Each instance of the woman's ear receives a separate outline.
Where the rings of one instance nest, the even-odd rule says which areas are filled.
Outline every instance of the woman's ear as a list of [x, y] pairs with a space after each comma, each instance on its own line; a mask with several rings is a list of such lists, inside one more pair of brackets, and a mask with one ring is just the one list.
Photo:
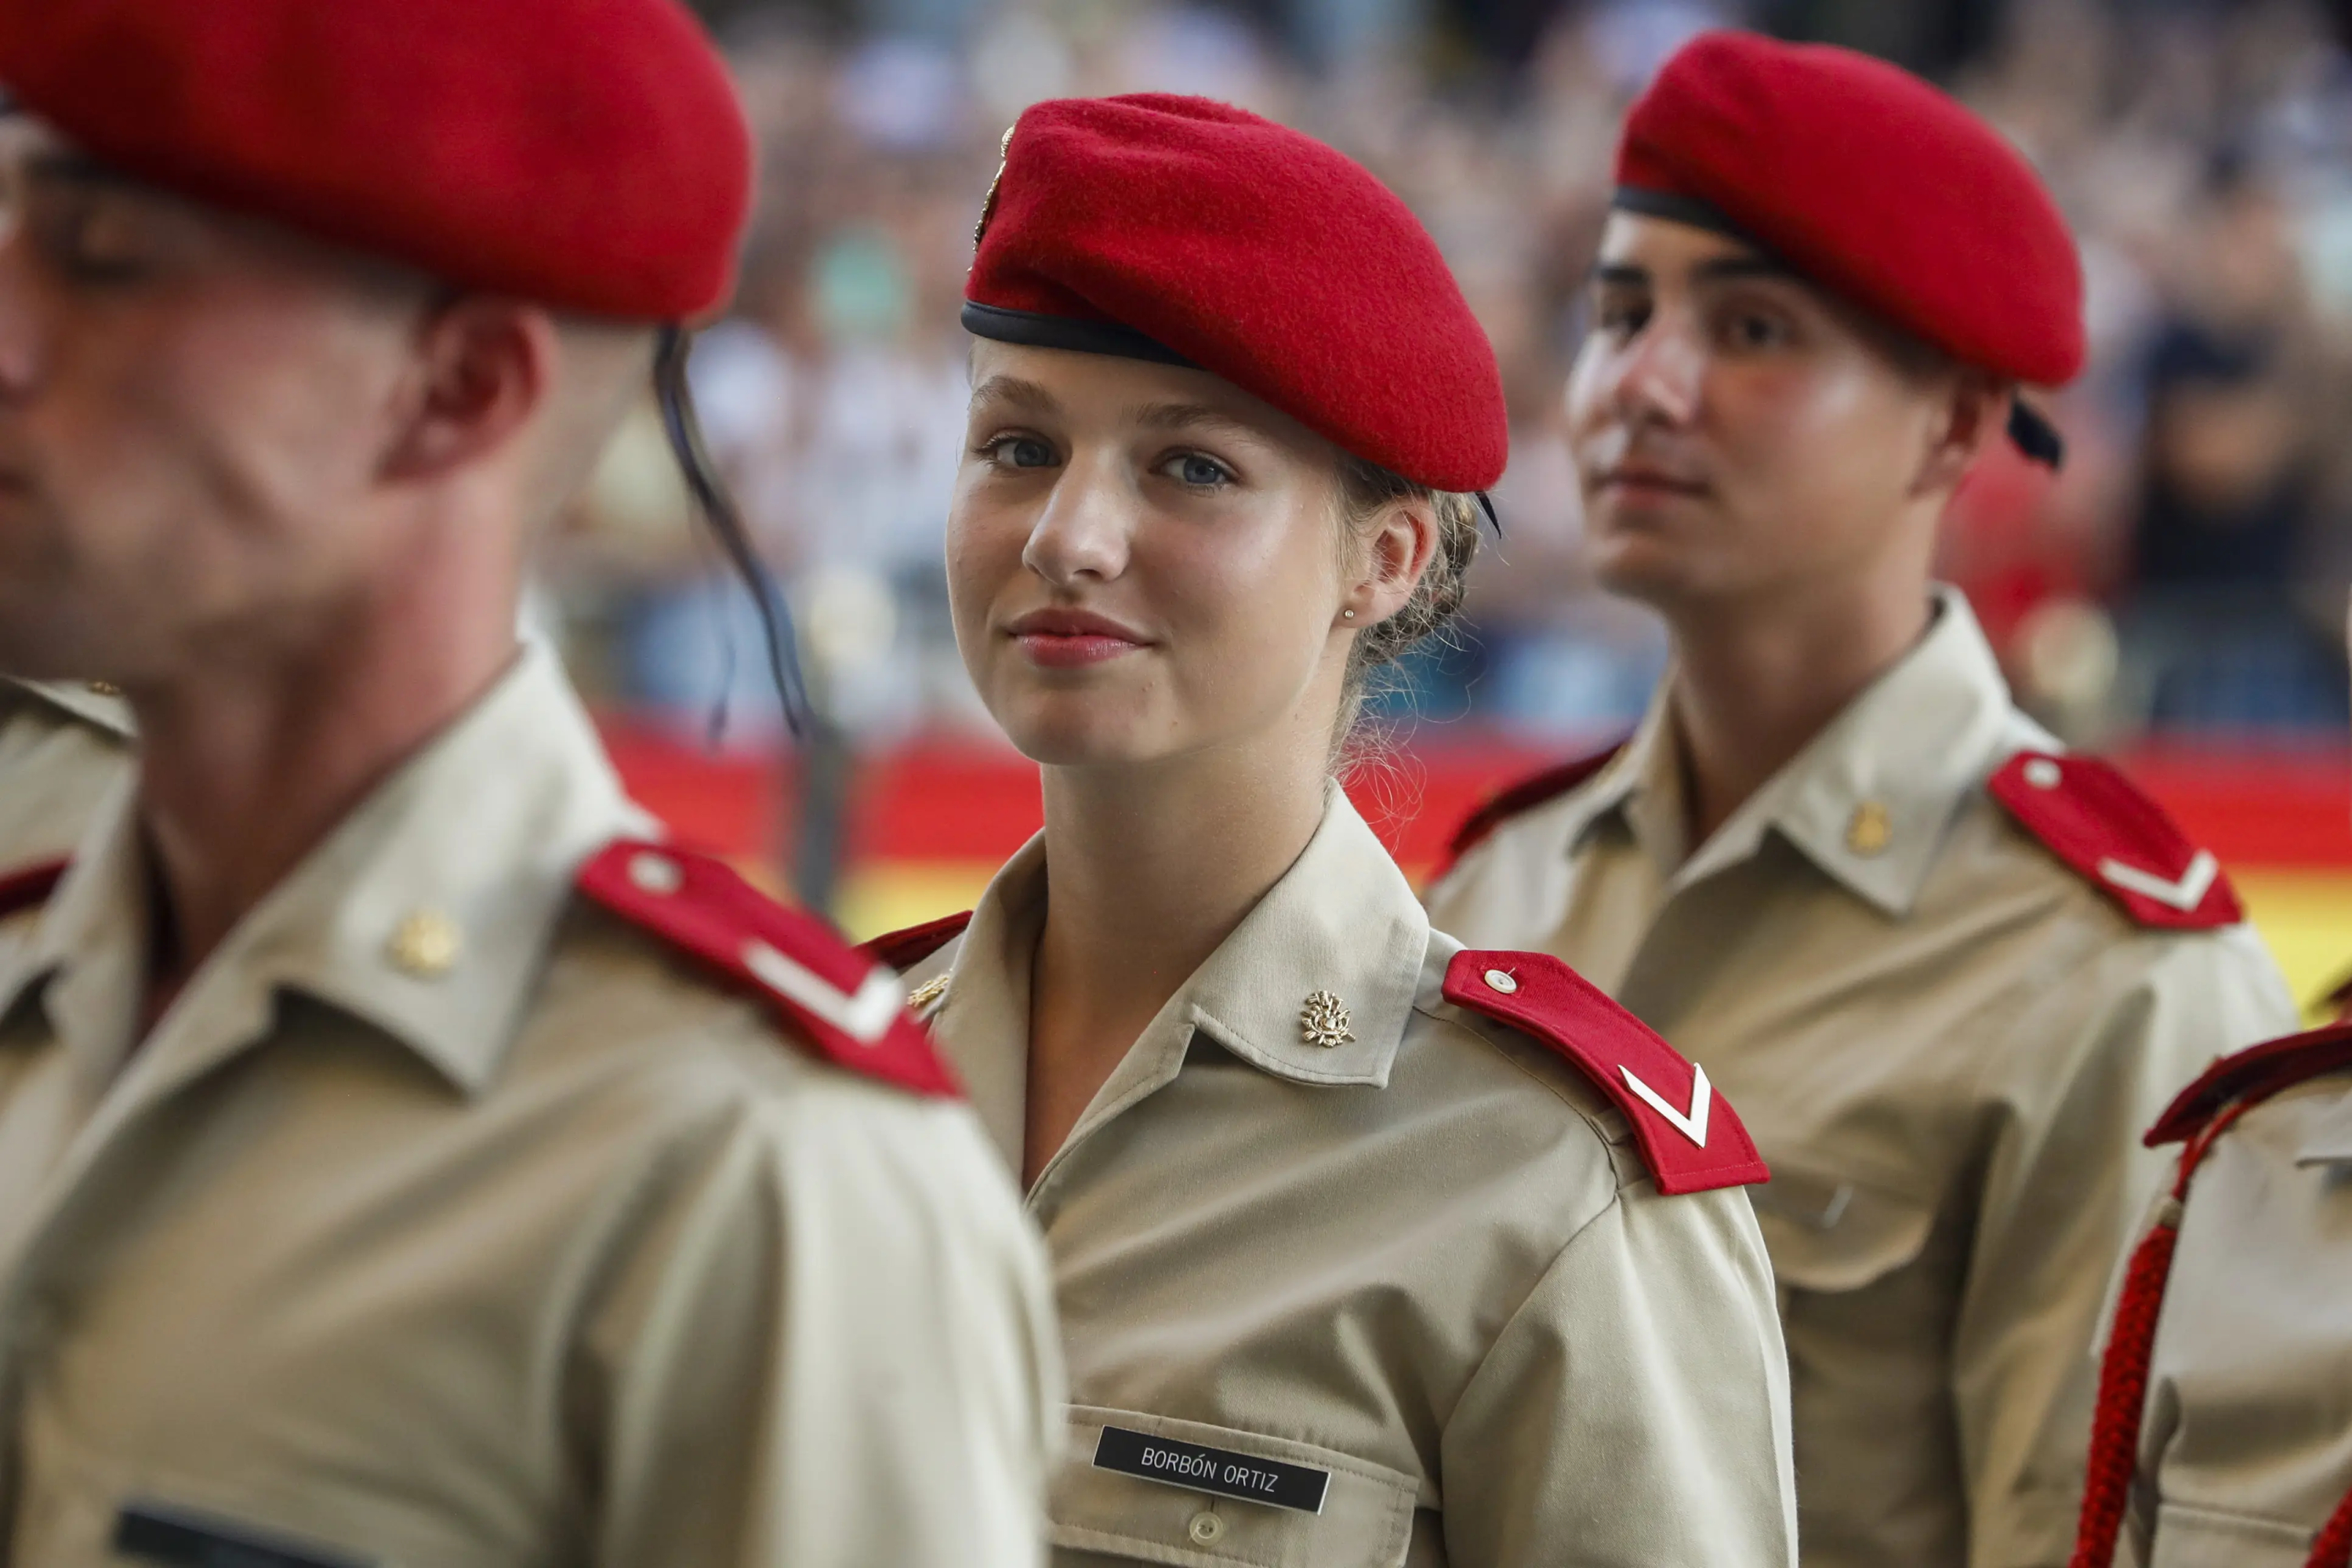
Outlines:
[[1354, 582], [1348, 588], [1341, 602], [1341, 624], [1349, 629], [1363, 630], [1387, 620], [1406, 607], [1435, 557], [1440, 542], [1440, 527], [1432, 500], [1426, 497], [1406, 497], [1385, 503], [1368, 530], [1360, 534], [1362, 548]]

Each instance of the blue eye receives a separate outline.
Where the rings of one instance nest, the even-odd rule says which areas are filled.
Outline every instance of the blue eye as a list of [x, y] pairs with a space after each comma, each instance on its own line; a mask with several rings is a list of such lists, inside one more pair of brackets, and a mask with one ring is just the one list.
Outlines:
[[1185, 453], [1171, 457], [1161, 465], [1160, 471], [1189, 487], [1199, 489], [1216, 488], [1232, 482], [1234, 477], [1230, 469], [1217, 460], [1197, 453]]
[[1046, 443], [1034, 437], [1006, 436], [993, 439], [979, 448], [980, 452], [1000, 467], [1019, 469], [1034, 469], [1052, 466], [1055, 460], [1054, 450]]

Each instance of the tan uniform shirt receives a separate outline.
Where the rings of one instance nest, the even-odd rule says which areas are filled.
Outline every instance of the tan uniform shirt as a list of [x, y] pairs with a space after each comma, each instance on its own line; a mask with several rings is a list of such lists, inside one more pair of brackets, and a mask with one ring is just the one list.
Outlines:
[[229, 1539], [312, 1542], [290, 1559], [186, 1547], [165, 1562], [367, 1563], [419, 1568], [1031, 1564], [1042, 1559], [1042, 1488], [1061, 1394], [1044, 1256], [970, 1110], [841, 1070], [801, 1050], [755, 1001], [719, 990], [655, 938], [573, 897], [576, 867], [614, 837], [645, 830], [551, 658], [530, 652], [488, 697], [375, 792], [235, 930], [142, 1044], [134, 1040], [149, 904], [129, 786], [117, 789], [48, 904], [0, 926], [0, 1533], [14, 1568], [131, 1563], [114, 1544], [191, 1517]]
[[2352, 1489], [2352, 1075], [2338, 1073], [2295, 1087], [2250, 1111], [2215, 1143], [2195, 1177], [2186, 1206], [2153, 1351], [2137, 1484], [2126, 1519], [2124, 1560], [2156, 1568], [2303, 1568], [2315, 1535]]
[[1754, 1194], [1780, 1281], [1791, 1368], [1805, 1561], [1819, 1567], [2062, 1564], [2069, 1556], [2096, 1377], [2091, 1350], [2106, 1283], [2163, 1163], [2138, 1136], [2218, 1050], [2292, 1031], [2296, 1011], [2274, 966], [2249, 928], [2184, 933], [2144, 930], [2017, 826], [1982, 785], [2005, 758], [2051, 741], [2015, 710], [1966, 602], [1947, 590], [1929, 635], [1700, 847], [1687, 846], [1675, 738], [1661, 696], [1629, 747], [1583, 787], [1507, 822], [1430, 892], [1433, 921], [1474, 945], [1537, 947], [1565, 959], [1702, 1066], [1738, 1107], [1775, 1175]]
[[131, 763], [131, 720], [122, 700], [78, 685], [0, 680], [0, 871], [70, 854], [111, 785], [129, 772]]
[[[1794, 1558], [1785, 1373], [1765, 1252], [1739, 1188], [1661, 1197], [1649, 1180], [1624, 1119], [1570, 1067], [1541, 1044], [1444, 1001], [1440, 988], [1455, 944], [1432, 931], [1403, 876], [1338, 790], [1302, 858], [1142, 1033], [1027, 1194], [1052, 1252], [1073, 1387], [1069, 1443], [1051, 1494], [1057, 1568], [1140, 1562], [1215, 1568], [1551, 1568], [1788, 1564]], [[915, 982], [953, 972], [933, 1026], [1009, 1164], [1023, 1152], [1031, 960], [1045, 912], [1042, 838], [999, 872], [961, 941], [908, 973]], [[1319, 1514], [1200, 1492], [1099, 1465], [1106, 1427], [1328, 1476]], [[1351, 1037], [1328, 1046], [1307, 1040], [1306, 998], [1322, 991], [1338, 1000], [1318, 1016]]]

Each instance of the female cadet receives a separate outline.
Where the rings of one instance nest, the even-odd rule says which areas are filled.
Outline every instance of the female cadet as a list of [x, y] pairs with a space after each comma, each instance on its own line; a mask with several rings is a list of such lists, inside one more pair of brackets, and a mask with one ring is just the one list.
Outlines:
[[990, 711], [1042, 770], [1046, 827], [997, 875], [971, 919], [888, 939], [1053, 1250], [1074, 1390], [1068, 1447], [1051, 1495], [1055, 1562], [1269, 1565], [1776, 1564], [1794, 1560], [1785, 1375], [1765, 1255], [1740, 1184], [1763, 1173], [1737, 1117], [1679, 1058], [1551, 959], [1463, 950], [1430, 928], [1404, 879], [1329, 775], [1368, 677], [1449, 618], [1476, 541], [1473, 492], [1499, 476], [1507, 441], [1494, 356], [1425, 232], [1367, 171], [1305, 136], [1205, 100], [1157, 96], [1040, 104], [1016, 124], [983, 224], [963, 320], [975, 335], [969, 438], [949, 524], [948, 571], [961, 650]]

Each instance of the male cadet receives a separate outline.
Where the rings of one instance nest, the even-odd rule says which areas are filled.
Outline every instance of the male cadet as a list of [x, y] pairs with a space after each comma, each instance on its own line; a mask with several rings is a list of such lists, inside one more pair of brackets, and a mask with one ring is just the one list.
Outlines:
[[1044, 1260], [986, 1140], [900, 1005], [897, 980], [703, 859], [664, 844], [620, 787], [553, 658], [517, 647], [516, 601], [530, 539], [583, 477], [653, 364], [657, 325], [698, 316], [723, 298], [750, 195], [749, 140], [719, 58], [676, 0], [0, 0], [0, 75], [21, 109], [0, 124], [0, 669], [103, 679], [124, 690], [143, 740], [135, 782], [110, 795], [69, 862], [6, 875], [0, 955], [0, 1560], [20, 1564], [783, 1565], [1034, 1564], [1058, 1381]]
[[131, 768], [132, 729], [128, 708], [110, 688], [70, 681], [28, 682], [0, 679], [0, 867], [69, 853], [107, 793]]
[[2117, 1561], [2158, 1568], [2339, 1568], [2352, 1562], [2352, 1022], [2254, 1047], [2221, 1060], [2179, 1095], [2147, 1136], [2152, 1147], [2179, 1146], [2165, 1191], [2122, 1279], [2107, 1334], [2074, 1568], [2107, 1568]]
[[1664, 614], [1675, 644], [1673, 671], [1629, 745], [1513, 790], [1464, 829], [1459, 861], [1430, 895], [1433, 923], [1473, 945], [1542, 947], [1566, 959], [1696, 1061], [1739, 1106], [1775, 1175], [1755, 1196], [1780, 1283], [1791, 1368], [1801, 1542], [1810, 1564], [2060, 1564], [2068, 1555], [2095, 1378], [2089, 1350], [2105, 1289], [2155, 1173], [2136, 1135], [2216, 1049], [2293, 1027], [2291, 999], [2214, 864], [2112, 769], [2066, 754], [2015, 710], [1964, 599], [1928, 582], [1937, 518], [1974, 454], [2005, 429], [2052, 458], [2055, 437], [2013, 397], [2016, 384], [2065, 382], [2083, 359], [2078, 265], [2068, 230], [2032, 172], [1999, 136], [1947, 97], [1897, 69], [1843, 51], [1715, 33], [1686, 46], [1630, 113], [1592, 291], [1593, 321], [1569, 391], [1574, 447], [1604, 580]]

